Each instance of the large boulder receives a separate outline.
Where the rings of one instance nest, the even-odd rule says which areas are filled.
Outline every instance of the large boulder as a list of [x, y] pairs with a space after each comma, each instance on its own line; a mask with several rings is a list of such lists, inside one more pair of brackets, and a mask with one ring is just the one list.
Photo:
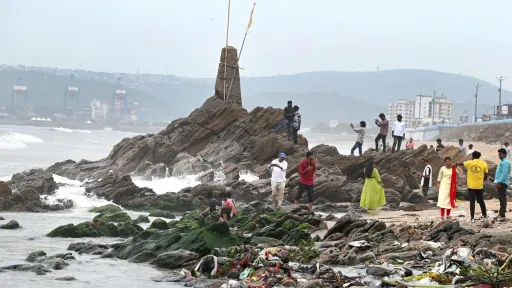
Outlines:
[[76, 225], [72, 224], [63, 225], [56, 228], [46, 235], [49, 237], [76, 238], [89, 237], [121, 237], [125, 238], [133, 236], [144, 230], [141, 227], [132, 223], [131, 221], [117, 224], [110, 223], [99, 221], [95, 222], [84, 222]]
[[41, 169], [31, 169], [33, 170], [26, 171], [19, 173], [14, 174], [11, 179], [8, 183], [12, 190], [22, 191], [26, 189], [31, 189], [35, 191], [38, 195], [49, 195], [54, 193], [58, 189], [58, 185], [54, 179], [52, 174]]
[[9, 182], [0, 182], [0, 211], [27, 212], [37, 212], [54, 211], [68, 209], [73, 206], [73, 202], [68, 199], [54, 199], [57, 201], [48, 201], [48, 197], [54, 193], [59, 188], [51, 173], [38, 169], [31, 170], [14, 174]]

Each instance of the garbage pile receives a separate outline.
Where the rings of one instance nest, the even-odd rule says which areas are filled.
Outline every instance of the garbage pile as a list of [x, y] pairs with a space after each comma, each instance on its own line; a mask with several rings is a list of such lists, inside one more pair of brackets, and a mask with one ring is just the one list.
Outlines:
[[391, 275], [382, 279], [382, 287], [421, 287], [425, 286], [448, 287], [454, 287], [450, 285], [462, 285], [465, 287], [477, 287], [481, 288], [488, 287], [510, 287], [512, 284], [512, 254], [500, 251], [496, 251], [486, 248], [480, 248], [473, 250], [467, 247], [458, 247], [446, 250], [441, 261], [435, 263], [434, 267], [430, 268], [429, 271], [416, 275], [411, 275], [404, 277], [398, 273], [390, 273]]
[[362, 285], [358, 278], [351, 278], [347, 277], [327, 266], [316, 263], [312, 265], [303, 265], [290, 261], [290, 250], [297, 249], [296, 247], [270, 247], [261, 249], [252, 247], [246, 249], [227, 261], [226, 258], [210, 255], [203, 257], [193, 271], [196, 277], [221, 278], [230, 278], [220, 287], [225, 288], [265, 288], [277, 286], [290, 287], [297, 287], [300, 283], [304, 283], [308, 280], [320, 279], [327, 285], [334, 287], [349, 287], [352, 285]]

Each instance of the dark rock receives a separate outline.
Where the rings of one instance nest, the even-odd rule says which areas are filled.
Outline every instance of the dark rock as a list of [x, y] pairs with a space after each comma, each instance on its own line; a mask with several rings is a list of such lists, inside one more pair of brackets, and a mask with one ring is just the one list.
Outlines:
[[24, 260], [27, 262], [33, 263], [37, 261], [38, 258], [43, 257], [47, 255], [45, 252], [40, 250], [40, 251], [33, 252]]
[[54, 193], [58, 188], [58, 186], [54, 179], [52, 174], [41, 169], [31, 169], [33, 170], [26, 171], [19, 173], [14, 174], [11, 179], [8, 183], [12, 190], [22, 191], [26, 189], [32, 189], [39, 195], [50, 195]]
[[41, 212], [68, 209], [73, 206], [73, 202], [68, 199], [58, 199], [60, 203], [50, 204], [44, 203], [46, 196], [53, 194], [58, 188], [57, 184], [54, 180], [52, 174], [39, 169], [32, 169], [32, 170], [14, 174], [9, 182], [0, 182], [0, 211], [27, 212]]
[[148, 217], [149, 216], [143, 215], [139, 215], [133, 222], [133, 223], [139, 225], [137, 224], [144, 223], [150, 223], [150, 221]]
[[100, 258], [109, 258], [107, 259], [115, 258], [115, 253], [113, 252], [103, 252], [105, 253], [101, 254]]
[[161, 230], [165, 230], [169, 229], [168, 223], [167, 222], [163, 220], [158, 218], [159, 219], [156, 219], [151, 223], [150, 228], [155, 229]]
[[93, 222], [101, 221], [106, 222], [112, 222], [119, 223], [124, 222], [131, 221], [131, 219], [127, 213], [122, 211], [121, 212], [109, 213], [102, 213], [94, 217]]
[[55, 279], [55, 280], [62, 281], [73, 281], [78, 280], [72, 276], [67, 276], [65, 277], [60, 277]]
[[84, 222], [76, 225], [72, 224], [63, 225], [55, 229], [46, 235], [49, 237], [78, 238], [87, 237], [121, 237], [126, 238], [135, 235], [139, 233], [144, 230], [140, 226], [133, 224], [131, 221], [117, 224], [109, 223], [100, 221], [96, 222]]
[[225, 276], [229, 279], [234, 279], [238, 280], [240, 276], [240, 272], [236, 270], [230, 270], [227, 276]]
[[194, 264], [199, 257], [197, 254], [192, 252], [181, 249], [169, 252], [161, 254], [156, 258], [149, 263], [162, 268], [171, 269], [175, 269], [188, 266]]
[[117, 212], [121, 212], [122, 211], [121, 207], [118, 206], [113, 204], [108, 204], [103, 206], [97, 207], [95, 207], [89, 210], [89, 212], [98, 213], [106, 213], [113, 214]]
[[5, 218], [0, 216], [0, 221], [3, 220], [5, 220]]
[[371, 266], [366, 269], [366, 274], [368, 275], [382, 278], [383, 277], [390, 276], [392, 272], [382, 267], [376, 266]]
[[0, 229], [8, 229], [13, 230], [11, 229], [16, 229], [20, 228], [20, 226], [18, 222], [14, 220], [12, 220], [7, 223], [2, 225], [0, 225]]
[[138, 263], [150, 262], [151, 261], [157, 257], [158, 255], [150, 251], [144, 251], [146, 252], [142, 252], [128, 259], [129, 262]]
[[151, 210], [148, 216], [151, 217], [160, 217], [170, 219], [175, 219], [176, 217], [174, 214], [168, 211], [156, 210]]

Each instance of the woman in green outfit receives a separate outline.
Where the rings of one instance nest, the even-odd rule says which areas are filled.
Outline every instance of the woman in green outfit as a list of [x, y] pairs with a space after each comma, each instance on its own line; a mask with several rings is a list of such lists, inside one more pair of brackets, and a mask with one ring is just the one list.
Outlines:
[[378, 209], [377, 208], [386, 204], [386, 201], [383, 184], [382, 184], [380, 176], [376, 168], [374, 168], [374, 164], [373, 160], [370, 160], [367, 165], [364, 171], [365, 173], [365, 181], [362, 193], [360, 202], [360, 206], [370, 210]]

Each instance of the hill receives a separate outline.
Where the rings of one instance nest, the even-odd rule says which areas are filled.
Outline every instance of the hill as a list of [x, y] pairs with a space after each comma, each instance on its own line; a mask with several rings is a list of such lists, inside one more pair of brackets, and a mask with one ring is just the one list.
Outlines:
[[[416, 94], [429, 94], [432, 88], [457, 103], [454, 108], [454, 121], [465, 109], [471, 116], [474, 91], [473, 83], [484, 84], [480, 89], [479, 112], [486, 112], [486, 104], [496, 104], [498, 100], [497, 87], [479, 79], [456, 74], [419, 70], [391, 70], [378, 72], [311, 72], [289, 75], [242, 78], [242, 86], [244, 106], [249, 109], [258, 106], [283, 107], [288, 99], [293, 100], [300, 106], [306, 122], [313, 124], [334, 119], [345, 122], [363, 119], [374, 119], [376, 114], [387, 111], [388, 103], [400, 98], [413, 99]], [[9, 105], [11, 101], [11, 88], [18, 77], [22, 78], [23, 84], [28, 86], [29, 92], [28, 105], [39, 105], [44, 104], [50, 107], [63, 107], [63, 91], [69, 85], [71, 73], [75, 75], [74, 85], [80, 88], [80, 106], [87, 105], [92, 98], [109, 99], [116, 88], [116, 77], [122, 77], [124, 85], [128, 90], [130, 101], [139, 102], [142, 107], [152, 110], [146, 114], [146, 118], [152, 120], [170, 120], [188, 115], [194, 108], [200, 106], [206, 98], [212, 95], [213, 79], [182, 78], [174, 76], [135, 74], [117, 74], [76, 70], [54, 69], [31, 67], [14, 67], [0, 66], [0, 105]], [[512, 101], [512, 93], [504, 90], [502, 102]]]

